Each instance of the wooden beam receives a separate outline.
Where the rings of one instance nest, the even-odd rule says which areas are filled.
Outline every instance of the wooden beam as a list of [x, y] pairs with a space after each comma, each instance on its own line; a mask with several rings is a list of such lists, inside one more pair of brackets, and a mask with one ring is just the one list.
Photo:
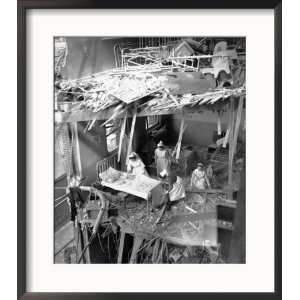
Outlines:
[[236, 149], [237, 141], [239, 133], [240, 126], [242, 115], [244, 101], [244, 97], [242, 96], [240, 96], [239, 100], [239, 104], [237, 112], [236, 122], [235, 125], [233, 141], [233, 157], [234, 157]]
[[137, 259], [137, 255], [139, 248], [140, 250], [140, 246], [141, 246], [144, 239], [144, 238], [140, 236], [135, 234], [134, 237], [134, 239], [132, 251], [130, 259], [130, 264], [136, 263]]
[[[243, 108], [244, 98], [243, 96], [240, 96], [239, 100], [239, 104], [238, 106], [236, 119], [235, 124], [233, 119], [232, 123], [232, 127], [233, 126], [231, 131], [232, 133], [230, 139], [229, 151], [228, 178], [228, 184], [229, 188], [231, 188], [233, 184], [233, 177], [232, 179], [233, 171], [233, 165], [234, 157], [236, 150], [237, 142], [242, 115]], [[233, 193], [229, 194], [229, 199], [232, 199], [232, 194]]]
[[154, 246], [153, 247], [152, 259], [152, 263], [156, 263], [158, 254], [158, 252], [160, 244], [160, 239], [156, 239], [155, 242]]
[[[87, 245], [89, 241], [88, 234], [88, 229], [86, 224], [83, 228], [83, 234], [84, 246], [86, 246]], [[88, 264], [92, 263], [91, 262], [90, 255], [90, 250], [88, 245], [84, 255], [85, 259], [85, 263]]]
[[83, 250], [82, 237], [82, 233], [80, 228], [80, 224], [79, 224], [76, 219], [73, 225], [74, 238], [76, 247], [76, 262], [80, 254]]
[[79, 143], [78, 132], [77, 122], [72, 122], [70, 125], [72, 131], [73, 137], [73, 150], [72, 148], [73, 154], [73, 161], [75, 169], [76, 175], [78, 175], [81, 179], [82, 177], [82, 169], [81, 160]]
[[181, 146], [183, 133], [184, 132], [185, 122], [184, 115], [182, 112], [182, 117], [181, 121], [180, 130], [179, 134], [178, 141], [175, 148], [176, 150], [176, 160], [178, 160], [180, 155]]
[[[113, 113], [113, 109], [108, 109], [104, 111], [95, 112], [88, 110], [77, 111], [69, 112], [62, 112], [56, 111], [54, 114], [54, 119], [56, 124], [63, 123], [67, 123], [87, 121], [96, 120], [106, 120], [111, 117]], [[143, 110], [137, 113], [136, 117], [143, 117], [157, 115], [167, 115], [180, 114], [182, 110], [187, 114], [202, 113], [209, 110], [209, 107], [201, 106], [196, 105], [192, 107], [176, 107], [163, 110], [155, 111]], [[127, 117], [132, 117], [133, 115], [132, 113], [128, 113]], [[119, 116], [116, 116], [116, 118], [123, 118], [123, 114]]]
[[[68, 123], [86, 121], [95, 120], [93, 119], [102, 120], [106, 120], [110, 118], [113, 112], [112, 108], [107, 110], [95, 113], [89, 110], [84, 111], [64, 112], [55, 112], [55, 123], [59, 124], [60, 123]], [[137, 117], [143, 117], [157, 115], [166, 115], [181, 114], [183, 110], [186, 115], [191, 114], [196, 114], [203, 113], [209, 109], [204, 106], [193, 106], [195, 107], [172, 108], [166, 110], [156, 111], [144, 111], [137, 112]], [[132, 112], [128, 112], [127, 117], [129, 118], [133, 116]], [[118, 116], [115, 118], [123, 118], [123, 114], [122, 116]]]
[[228, 189], [229, 187], [228, 198], [231, 199], [232, 199], [233, 176], [233, 159], [234, 147], [233, 143], [234, 135], [234, 125], [235, 121], [234, 106], [234, 99], [232, 96], [230, 99], [230, 124], [229, 143], [229, 148], [228, 175]]
[[128, 163], [129, 156], [132, 150], [132, 144], [134, 132], [135, 125], [136, 121], [136, 117], [137, 113], [136, 106], [135, 107], [134, 112], [132, 120], [130, 135], [129, 137], [128, 148], [126, 159], [126, 166]]
[[241, 176], [241, 186], [238, 195], [237, 207], [234, 218], [233, 224], [234, 228], [230, 244], [228, 262], [231, 263], [245, 263], [246, 257], [246, 201], [245, 170], [246, 165], [244, 161], [244, 164]]
[[120, 242], [119, 245], [118, 256], [117, 263], [120, 264], [122, 263], [123, 253], [124, 244], [125, 236], [126, 233], [125, 232], [121, 230]]
[[[95, 120], [93, 119], [101, 120], [105, 120], [109, 119], [112, 115], [112, 110], [101, 111], [96, 113], [92, 112], [93, 111], [86, 110], [86, 111], [64, 112], [55, 112], [55, 122], [58, 123], [68, 123], [86, 121]], [[158, 112], [154, 112], [144, 111], [137, 113], [137, 117], [142, 117], [156, 115], [167, 115], [179, 113], [181, 112], [181, 109], [169, 109], [167, 110], [162, 110]], [[193, 112], [203, 112], [203, 109], [188, 109], [186, 110], [192, 113]], [[132, 117], [133, 115], [128, 113], [128, 117]], [[123, 118], [123, 116], [118, 116], [115, 118]]]
[[127, 119], [127, 112], [126, 112], [122, 122], [120, 135], [119, 139], [118, 156], [117, 161], [120, 162], [122, 146], [122, 144], [125, 132]]

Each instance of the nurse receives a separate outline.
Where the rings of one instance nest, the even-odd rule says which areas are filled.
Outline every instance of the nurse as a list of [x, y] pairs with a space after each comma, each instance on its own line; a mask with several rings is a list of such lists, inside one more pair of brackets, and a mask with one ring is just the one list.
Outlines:
[[207, 188], [211, 188], [210, 182], [204, 168], [203, 164], [200, 161], [197, 165], [197, 168], [193, 171], [191, 179], [191, 188], [194, 188], [202, 190]]
[[169, 192], [169, 198], [171, 202], [176, 201], [178, 201], [184, 199], [186, 196], [185, 189], [182, 178], [176, 175], [171, 175], [170, 178], [170, 186], [171, 188]]
[[141, 175], [145, 175], [148, 176], [148, 174], [145, 168], [145, 166], [143, 162], [138, 155], [134, 152], [133, 152], [129, 155], [129, 159], [127, 167], [127, 172], [130, 174], [137, 176]]
[[166, 148], [163, 142], [161, 140], [158, 144], [156, 149], [155, 150], [155, 162], [157, 170], [157, 175], [158, 175], [165, 170], [168, 174], [170, 172], [171, 158], [169, 151]]

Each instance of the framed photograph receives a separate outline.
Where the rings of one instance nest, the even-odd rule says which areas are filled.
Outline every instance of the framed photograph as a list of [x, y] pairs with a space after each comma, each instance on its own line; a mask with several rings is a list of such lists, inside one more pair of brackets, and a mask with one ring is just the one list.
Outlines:
[[197, 299], [281, 299], [281, 1], [213, 1], [173, 3], [169, 1], [154, 1], [143, 3], [112, 1], [20, 1], [18, 5], [18, 298], [23, 299], [136, 299], [144, 298]]

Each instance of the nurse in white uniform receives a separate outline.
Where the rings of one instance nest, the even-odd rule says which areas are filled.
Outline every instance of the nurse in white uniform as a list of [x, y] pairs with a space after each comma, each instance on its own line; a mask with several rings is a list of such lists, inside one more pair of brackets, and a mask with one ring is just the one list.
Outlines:
[[145, 168], [145, 166], [143, 162], [138, 155], [134, 152], [133, 152], [129, 155], [129, 159], [127, 167], [127, 172], [130, 174], [137, 176], [141, 175], [145, 175], [148, 176], [148, 174]]

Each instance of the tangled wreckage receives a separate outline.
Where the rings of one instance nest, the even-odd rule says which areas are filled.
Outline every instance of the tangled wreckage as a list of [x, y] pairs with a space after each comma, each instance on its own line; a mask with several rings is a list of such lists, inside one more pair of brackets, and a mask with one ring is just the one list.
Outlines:
[[[65, 79], [62, 75], [62, 70], [67, 63], [68, 49], [67, 38], [57, 38], [55, 42], [55, 144], [62, 159], [63, 170], [66, 175], [66, 186], [54, 188], [67, 191], [61, 199], [69, 201], [74, 232], [72, 242], [63, 248], [64, 262], [79, 263], [223, 263], [235, 261], [231, 252], [232, 245], [242, 237], [235, 232], [242, 233], [240, 218], [244, 218], [245, 189], [244, 185], [245, 159], [245, 142], [241, 137], [244, 133], [246, 87], [245, 82], [245, 52], [235, 45], [229, 45], [229, 40], [214, 40], [214, 48], [210, 51], [205, 48], [207, 38], [197, 39], [188, 38], [164, 39], [152, 39], [152, 44], [146, 43], [145, 38], [139, 40], [138, 47], [122, 47], [116, 44], [113, 49], [116, 67], [78, 79]], [[184, 199], [169, 205], [167, 200], [158, 209], [152, 205], [156, 197], [161, 197], [169, 187], [170, 182], [160, 177], [156, 169], [151, 141], [155, 144], [165, 138], [170, 157], [171, 172], [182, 178], [185, 194]], [[82, 169], [82, 153], [78, 142], [84, 135], [105, 130], [99, 143], [108, 143], [106, 138], [114, 134], [116, 147], [92, 166], [96, 179], [89, 183]], [[204, 145], [184, 143], [184, 136], [191, 118], [200, 118], [207, 113], [215, 117], [217, 131], [212, 143]], [[212, 184], [204, 189], [195, 189], [191, 183], [191, 175], [200, 160], [203, 164]], [[141, 157], [147, 170], [147, 175], [136, 176], [128, 174], [127, 167], [130, 155], [134, 150]], [[172, 116], [178, 120], [178, 131], [171, 133], [169, 123]], [[222, 119], [225, 114], [228, 118], [225, 129]], [[238, 262], [243, 262], [244, 254], [238, 254]], [[145, 124], [145, 128], [141, 129], [141, 124]]]

